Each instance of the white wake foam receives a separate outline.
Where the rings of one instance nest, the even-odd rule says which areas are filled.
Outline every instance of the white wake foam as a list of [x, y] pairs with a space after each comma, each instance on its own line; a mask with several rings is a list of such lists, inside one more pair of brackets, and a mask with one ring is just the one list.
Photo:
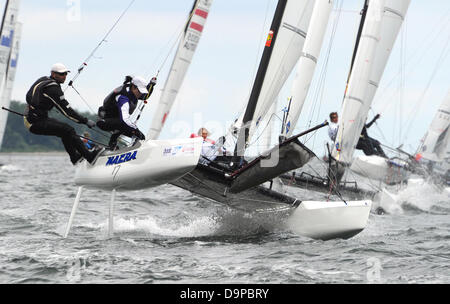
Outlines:
[[[170, 225], [166, 224], [161, 220], [151, 216], [148, 216], [144, 218], [126, 218], [114, 217], [114, 232], [127, 232], [138, 231], [156, 235], [178, 237], [192, 237], [205, 236], [213, 234], [217, 225], [215, 221], [212, 217], [204, 216], [185, 223], [179, 223], [176, 225], [172, 224]], [[100, 230], [108, 230], [108, 223], [107, 221], [99, 225]]]
[[442, 202], [448, 201], [449, 196], [448, 192], [439, 188], [435, 185], [422, 180], [421, 182], [416, 182], [409, 184], [404, 188], [396, 192], [389, 190], [388, 195], [380, 194], [382, 198], [381, 202], [377, 199], [376, 206], [380, 206], [387, 212], [391, 214], [400, 214], [407, 209], [417, 209], [428, 213], [434, 205], [435, 206]]
[[6, 172], [10, 172], [21, 171], [21, 168], [17, 166], [13, 165], [2, 165], [4, 166], [0, 166], [0, 171]]

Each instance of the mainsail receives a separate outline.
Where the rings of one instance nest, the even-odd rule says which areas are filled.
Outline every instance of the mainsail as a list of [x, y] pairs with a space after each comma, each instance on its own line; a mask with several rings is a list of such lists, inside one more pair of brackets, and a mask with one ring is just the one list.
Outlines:
[[449, 90], [446, 97], [440, 106], [426, 134], [422, 144], [419, 149], [419, 153], [426, 159], [437, 162], [442, 161], [445, 156], [446, 151], [450, 140], [450, 133], [449, 129], [450, 123], [450, 90]]
[[301, 55], [303, 46], [312, 12], [314, 1], [308, 0], [280, 0], [278, 3], [265, 47], [245, 113], [243, 117], [242, 126], [238, 138], [238, 155], [245, 149], [243, 143], [247, 145], [249, 141], [278, 95], [281, 89]]
[[201, 37], [202, 32], [213, 0], [196, 0], [190, 13], [188, 21], [183, 33], [168, 76], [166, 80], [158, 106], [153, 118], [151, 127], [148, 133], [147, 137], [151, 139], [156, 139], [158, 138], [176, 98], [192, 59]]
[[[10, 0], [6, 2], [0, 33], [0, 107], [9, 107], [12, 88], [14, 80], [18, 56], [21, 27], [17, 20], [20, 2], [19, 0]], [[7, 112], [0, 109], [0, 148], [2, 143], [7, 119]]]
[[290, 137], [292, 134], [299, 118], [303, 105], [307, 95], [321, 49], [329, 18], [333, 5], [333, 0], [317, 0], [314, 7], [302, 53], [297, 66], [297, 70], [292, 87], [289, 110], [285, 119], [281, 135], [285, 137]]
[[370, 0], [367, 13], [359, 42], [357, 45], [357, 51], [351, 71], [343, 103], [338, 132], [335, 146], [333, 147], [332, 156], [338, 161], [345, 164], [351, 164], [353, 154], [369, 110], [388, 59], [409, 5], [410, 0]]

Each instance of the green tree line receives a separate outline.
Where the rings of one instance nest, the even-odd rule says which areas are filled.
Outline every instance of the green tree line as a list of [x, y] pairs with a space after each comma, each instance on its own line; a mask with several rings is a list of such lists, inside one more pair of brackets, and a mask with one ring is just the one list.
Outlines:
[[[3, 142], [0, 152], [37, 152], [60, 151], [64, 151], [64, 147], [60, 138], [53, 136], [45, 136], [32, 134], [24, 125], [23, 117], [9, 112], [8, 115]], [[77, 134], [82, 135], [85, 131], [89, 132], [92, 139], [104, 143], [108, 143], [109, 137], [108, 133], [99, 131], [98, 128], [90, 130], [86, 125], [76, 123], [66, 118], [56, 110], [51, 110], [49, 116], [59, 120], [68, 124], [75, 128]], [[20, 113], [23, 113], [27, 104], [19, 101], [11, 101], [10, 109]], [[96, 122], [97, 116], [87, 112], [78, 112], [82, 115]]]

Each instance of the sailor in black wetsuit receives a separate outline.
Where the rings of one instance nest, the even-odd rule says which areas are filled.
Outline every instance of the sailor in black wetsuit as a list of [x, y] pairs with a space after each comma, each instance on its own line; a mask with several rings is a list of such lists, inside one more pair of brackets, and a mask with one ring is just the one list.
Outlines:
[[387, 158], [387, 157], [381, 147], [379, 141], [376, 140], [368, 136], [367, 129], [368, 128], [380, 117], [380, 114], [377, 114], [372, 120], [363, 127], [360, 137], [357, 144], [356, 149], [364, 150], [363, 151], [365, 155], [376, 155]]
[[148, 99], [153, 90], [153, 88], [156, 83], [156, 78], [153, 78], [148, 85], [143, 78], [138, 76], [135, 77], [127, 76], [122, 86], [118, 87], [105, 98], [103, 106], [99, 108], [98, 114], [100, 118], [97, 122], [97, 126], [104, 131], [114, 131], [109, 142], [109, 146], [113, 151], [116, 147], [118, 137], [122, 134], [129, 137], [135, 137], [141, 140], [145, 140], [145, 136], [138, 128], [131, 118], [131, 116], [136, 108], [139, 99], [144, 100]]
[[56, 136], [61, 138], [66, 151], [70, 156], [71, 162], [75, 165], [81, 158], [85, 158], [90, 164], [94, 163], [97, 157], [104, 149], [97, 149], [91, 152], [87, 149], [82, 141], [76, 134], [74, 128], [67, 124], [48, 117], [48, 112], [54, 107], [65, 116], [73, 121], [81, 124], [85, 124], [90, 128], [95, 127], [95, 122], [80, 115], [74, 110], [70, 106], [63, 93], [60, 84], [65, 82], [68, 71], [66, 67], [61, 63], [57, 63], [52, 66], [50, 77], [44, 76], [38, 79], [31, 87], [26, 95], [26, 100], [28, 104], [24, 114], [24, 124], [31, 133], [39, 135]]

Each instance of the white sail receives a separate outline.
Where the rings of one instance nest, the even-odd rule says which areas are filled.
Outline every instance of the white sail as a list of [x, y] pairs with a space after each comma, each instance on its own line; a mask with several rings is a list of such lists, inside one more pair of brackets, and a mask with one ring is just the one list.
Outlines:
[[302, 53], [298, 63], [295, 77], [293, 83], [291, 93], [291, 103], [288, 115], [284, 124], [282, 135], [286, 137], [290, 137], [297, 123], [312, 80], [317, 62], [320, 52], [327, 27], [329, 18], [333, 5], [333, 0], [316, 0], [314, 7]]
[[450, 132], [449, 128], [450, 124], [450, 89], [446, 97], [440, 106], [426, 134], [418, 153], [420, 153], [424, 158], [429, 160], [438, 162], [443, 160], [446, 155], [447, 149], [449, 143], [450, 137]]
[[[19, 0], [9, 0], [6, 4], [0, 36], [0, 107], [9, 107], [12, 87], [15, 75], [15, 68], [16, 68], [19, 45], [21, 26], [17, 24], [17, 19], [20, 2]], [[8, 111], [0, 110], [0, 149], [1, 147], [6, 124], [7, 116]]]
[[259, 149], [260, 154], [270, 149], [272, 145], [272, 136], [274, 132], [275, 122], [275, 116], [278, 102], [274, 102], [276, 103], [273, 103], [269, 110], [269, 111], [264, 120], [263, 125], [264, 130], [260, 140]]
[[147, 137], [151, 139], [156, 139], [158, 138], [171, 109], [171, 108], [174, 103], [190, 64], [201, 37], [202, 32], [206, 22], [212, 0], [196, 0], [188, 20], [185, 30], [181, 39], [168, 76], [165, 83], [159, 102], [158, 106], [153, 118]]
[[264, 78], [264, 79], [253, 116], [253, 121], [250, 127], [248, 141], [249, 141], [272, 104], [276, 99], [282, 87], [302, 54], [303, 45], [305, 41], [307, 30], [310, 20], [314, 3], [312, 0], [289, 0], [286, 5], [281, 23]]
[[377, 48], [370, 76], [365, 100], [367, 108], [366, 111], [366, 116], [373, 100], [386, 65], [392, 50], [402, 24], [407, 12], [411, 0], [385, 0], [385, 6], [384, 6], [382, 23], [380, 33], [380, 39]]
[[[372, 76], [374, 72], [377, 56], [376, 52], [381, 38], [382, 23], [393, 17], [386, 15], [391, 13], [385, 9], [386, 0], [371, 0], [369, 3], [367, 14], [364, 24], [355, 59], [344, 98], [339, 124], [339, 128], [336, 139], [336, 144], [334, 145], [332, 155], [337, 161], [348, 164], [352, 163], [352, 157], [366, 118], [372, 100], [368, 100], [369, 96], [368, 91]], [[383, 64], [379, 78], [384, 68]]]

